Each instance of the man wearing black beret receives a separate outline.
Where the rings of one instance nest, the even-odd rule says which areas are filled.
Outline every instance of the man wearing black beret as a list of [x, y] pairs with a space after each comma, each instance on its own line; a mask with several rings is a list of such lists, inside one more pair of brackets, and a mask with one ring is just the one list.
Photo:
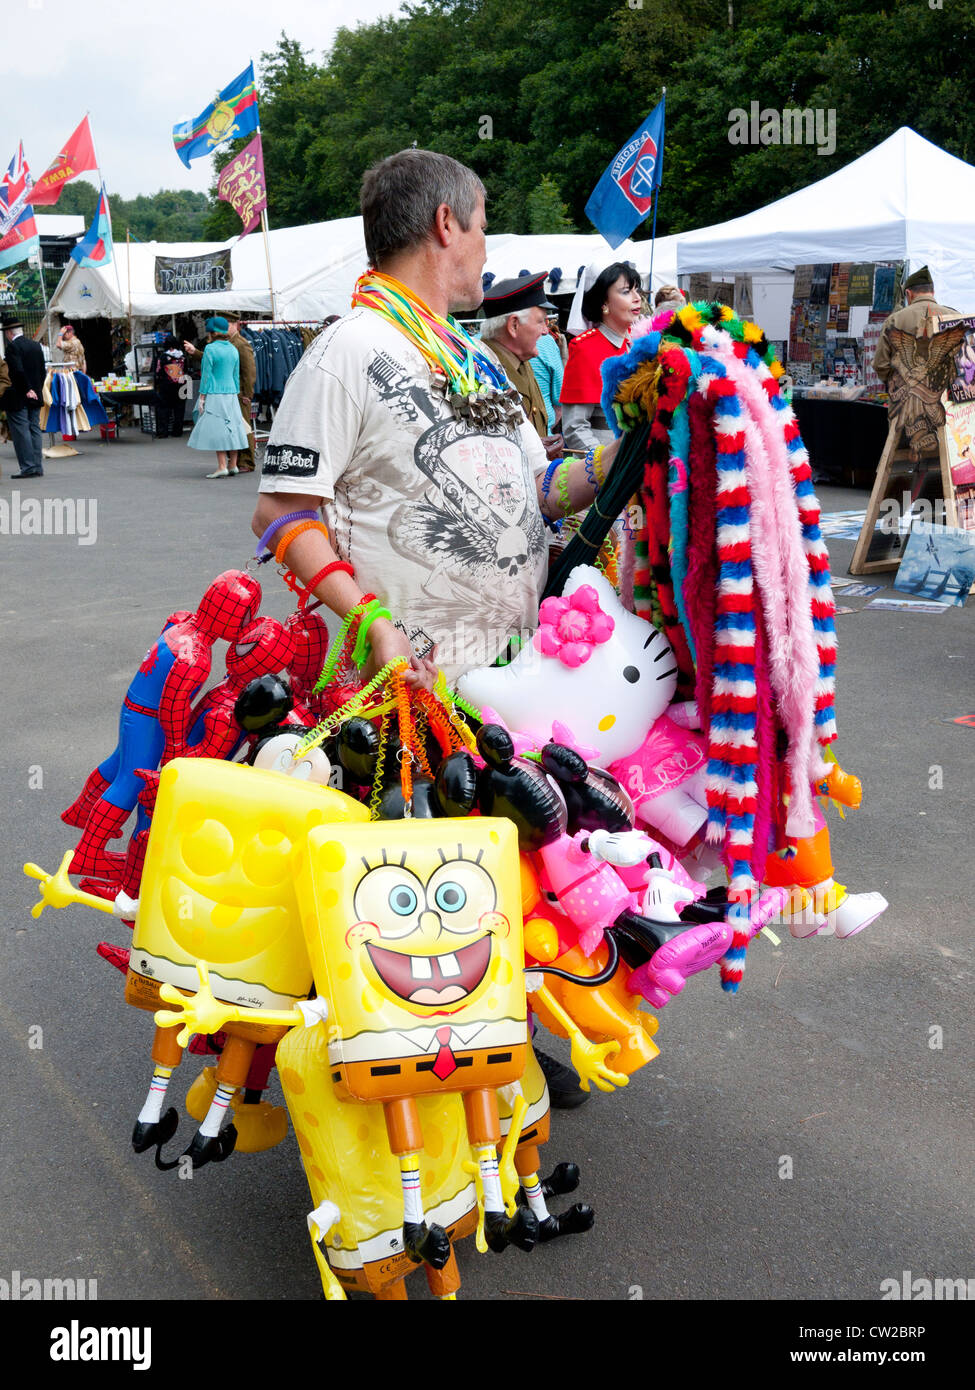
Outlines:
[[537, 379], [529, 364], [538, 351], [537, 342], [547, 331], [547, 312], [556, 308], [545, 299], [544, 284], [547, 272], [499, 282], [485, 296], [482, 307], [485, 317], [481, 327], [481, 337], [499, 359], [509, 380], [519, 391], [526, 417], [540, 436], [550, 460], [562, 455], [561, 436], [549, 436], [547, 432], [547, 412]]

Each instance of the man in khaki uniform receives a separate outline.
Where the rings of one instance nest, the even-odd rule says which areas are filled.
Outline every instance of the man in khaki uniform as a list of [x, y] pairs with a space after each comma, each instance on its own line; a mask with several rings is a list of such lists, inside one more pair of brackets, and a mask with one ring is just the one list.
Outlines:
[[254, 471], [254, 439], [251, 420], [251, 407], [256, 378], [256, 363], [253, 349], [250, 344], [240, 333], [240, 316], [233, 313], [226, 313], [229, 340], [240, 356], [240, 392], [238, 396], [242, 415], [248, 434], [247, 448], [239, 451], [237, 465], [240, 472]]
[[540, 436], [550, 459], [561, 457], [562, 441], [560, 436], [549, 436], [547, 432], [547, 411], [537, 379], [529, 361], [538, 354], [538, 340], [547, 332], [547, 312], [555, 308], [544, 297], [544, 281], [547, 275], [544, 271], [535, 275], [499, 282], [485, 296], [482, 307], [485, 315], [481, 328], [481, 338], [493, 351], [501, 363], [509, 380], [519, 392], [526, 417]]
[[957, 328], [936, 334], [938, 316], [952, 316], [955, 311], [935, 301], [931, 275], [926, 265], [905, 280], [906, 306], [888, 316], [883, 326], [874, 359], [874, 367], [889, 393], [888, 418], [890, 427], [906, 438], [914, 462], [938, 450], [938, 431], [944, 426], [945, 418], [941, 395], [955, 373], [955, 353], [964, 336], [964, 328]]
[[66, 324], [61, 330], [54, 345], [63, 353], [63, 361], [72, 365], [76, 370], [86, 374], [86, 362], [85, 351], [82, 343], [75, 333], [72, 324]]
[[941, 315], [953, 315], [956, 311], [938, 303], [935, 298], [932, 277], [928, 267], [924, 266], [910, 275], [904, 282], [906, 305], [888, 316], [883, 325], [873, 364], [874, 370], [887, 386], [891, 373], [897, 369], [896, 352], [888, 331], [895, 328], [916, 337], [927, 337], [932, 335], [936, 325], [925, 323], [929, 319]]

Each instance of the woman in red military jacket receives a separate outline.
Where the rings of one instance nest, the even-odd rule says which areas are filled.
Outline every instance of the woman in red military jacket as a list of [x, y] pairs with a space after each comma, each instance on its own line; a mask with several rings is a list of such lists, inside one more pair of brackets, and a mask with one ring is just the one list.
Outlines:
[[[566, 449], [585, 452], [599, 444], [610, 443], [613, 437], [600, 404], [602, 392], [601, 364], [609, 357], [628, 351], [630, 327], [642, 311], [639, 275], [629, 262], [614, 262], [593, 278], [581, 297], [581, 316], [591, 326], [570, 341], [561, 394], [563, 436]], [[586, 274], [587, 282], [594, 273], [591, 268]]]

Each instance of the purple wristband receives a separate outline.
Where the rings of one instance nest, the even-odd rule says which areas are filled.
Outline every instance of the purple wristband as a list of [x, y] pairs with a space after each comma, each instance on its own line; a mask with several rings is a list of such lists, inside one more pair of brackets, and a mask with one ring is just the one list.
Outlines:
[[268, 547], [268, 543], [275, 533], [286, 523], [298, 520], [316, 520], [320, 519], [318, 511], [306, 509], [287, 514], [276, 519], [267, 529], [259, 541], [255, 557], [257, 564], [268, 563], [273, 557], [273, 551]]

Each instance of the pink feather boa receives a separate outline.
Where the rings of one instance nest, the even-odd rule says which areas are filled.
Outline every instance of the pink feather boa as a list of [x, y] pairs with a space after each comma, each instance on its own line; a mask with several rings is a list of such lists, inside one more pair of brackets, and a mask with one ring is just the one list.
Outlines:
[[766, 627], [769, 677], [778, 706], [779, 718], [788, 738], [787, 763], [792, 787], [785, 833], [791, 837], [810, 837], [815, 831], [811, 783], [820, 763], [810, 693], [815, 688], [819, 665], [809, 609], [808, 566], [803, 547], [790, 471], [781, 434], [770, 427], [769, 400], [753, 369], [742, 360], [749, 348], [736, 344], [726, 333], [712, 329], [705, 337], [715, 336], [709, 347], [721, 359], [747, 409], [742, 418], [752, 514], [752, 559]]

